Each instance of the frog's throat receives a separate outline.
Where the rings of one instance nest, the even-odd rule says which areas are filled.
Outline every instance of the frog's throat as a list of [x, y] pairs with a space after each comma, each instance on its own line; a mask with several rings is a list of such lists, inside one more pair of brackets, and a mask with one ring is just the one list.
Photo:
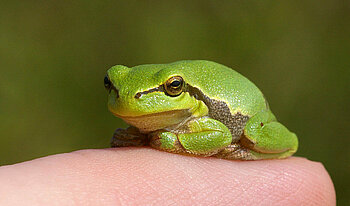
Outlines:
[[189, 109], [186, 109], [182, 110], [176, 110], [157, 113], [138, 116], [121, 116], [117, 114], [114, 113], [114, 115], [122, 119], [127, 123], [138, 128], [142, 133], [147, 133], [161, 129], [162, 129], [173, 126], [174, 125], [181, 125], [185, 123], [192, 115], [192, 114]]

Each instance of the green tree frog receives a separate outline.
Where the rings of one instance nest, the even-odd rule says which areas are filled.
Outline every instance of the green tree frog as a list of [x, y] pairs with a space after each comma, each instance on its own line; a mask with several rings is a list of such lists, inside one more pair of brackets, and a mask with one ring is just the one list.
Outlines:
[[223, 65], [214, 62], [202, 60], [187, 60], [166, 64], [151, 64], [136, 66], [131, 68], [120, 65], [114, 66], [108, 70], [104, 80], [104, 85], [108, 92], [108, 108], [116, 116], [122, 119], [131, 126], [126, 129], [116, 129], [111, 142], [111, 147], [138, 146], [149, 145], [154, 148], [173, 153], [197, 156], [212, 156], [225, 159], [254, 160], [263, 159], [285, 158], [290, 156], [296, 152], [298, 145], [297, 136], [277, 121], [261, 91], [249, 80], [237, 72]]

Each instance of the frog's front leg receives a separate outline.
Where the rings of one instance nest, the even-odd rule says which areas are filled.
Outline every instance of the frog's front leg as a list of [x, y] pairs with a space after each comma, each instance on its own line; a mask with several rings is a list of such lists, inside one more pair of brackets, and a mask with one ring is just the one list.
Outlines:
[[134, 127], [131, 126], [126, 129], [123, 129], [119, 128], [115, 130], [113, 137], [111, 141], [111, 147], [118, 147], [137, 146], [143, 146], [148, 144], [148, 138], [146, 134], [142, 134], [136, 127]]
[[232, 143], [232, 136], [229, 130], [225, 125], [218, 121], [210, 118], [202, 117], [190, 121], [185, 125], [178, 129], [174, 132], [162, 130], [163, 131], [157, 131], [151, 134], [150, 135], [150, 145], [154, 148], [169, 152], [178, 153], [198, 155], [205, 156], [209, 156], [215, 154], [227, 146]]
[[288, 130], [285, 126], [278, 122], [273, 114], [269, 111], [264, 111], [255, 115], [250, 119], [248, 121], [245, 127], [244, 132], [240, 140], [240, 144], [245, 148], [248, 148], [251, 152], [253, 159], [261, 159], [284, 158], [290, 156], [295, 153], [298, 147], [298, 141], [296, 135]]

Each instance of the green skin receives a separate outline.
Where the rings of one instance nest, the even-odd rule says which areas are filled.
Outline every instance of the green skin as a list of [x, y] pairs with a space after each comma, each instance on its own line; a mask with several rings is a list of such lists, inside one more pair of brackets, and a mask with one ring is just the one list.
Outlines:
[[[112, 147], [149, 145], [157, 149], [174, 153], [199, 156], [214, 156], [218, 158], [248, 160], [283, 158], [288, 157], [296, 152], [298, 145], [297, 137], [284, 126], [278, 122], [270, 110], [262, 93], [255, 85], [246, 78], [230, 68], [214, 62], [201, 60], [186, 61], [180, 61], [168, 64], [152, 64], [136, 66], [131, 68], [119, 65], [113, 67], [108, 70], [105, 79], [105, 86], [108, 91], [108, 107], [111, 112], [132, 126], [126, 129], [117, 129], [112, 140]], [[172, 77], [182, 77], [183, 83], [175, 95], [165, 86]]]

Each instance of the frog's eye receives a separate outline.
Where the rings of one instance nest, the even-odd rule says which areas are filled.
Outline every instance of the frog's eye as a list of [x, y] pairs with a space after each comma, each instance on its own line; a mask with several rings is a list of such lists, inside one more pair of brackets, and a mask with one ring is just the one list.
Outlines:
[[110, 82], [109, 78], [107, 74], [104, 78], [104, 85], [107, 90], [110, 90], [112, 85], [111, 80]]
[[181, 94], [183, 89], [184, 83], [183, 78], [179, 76], [169, 78], [165, 83], [164, 86], [166, 93], [170, 96], [177, 96]]

